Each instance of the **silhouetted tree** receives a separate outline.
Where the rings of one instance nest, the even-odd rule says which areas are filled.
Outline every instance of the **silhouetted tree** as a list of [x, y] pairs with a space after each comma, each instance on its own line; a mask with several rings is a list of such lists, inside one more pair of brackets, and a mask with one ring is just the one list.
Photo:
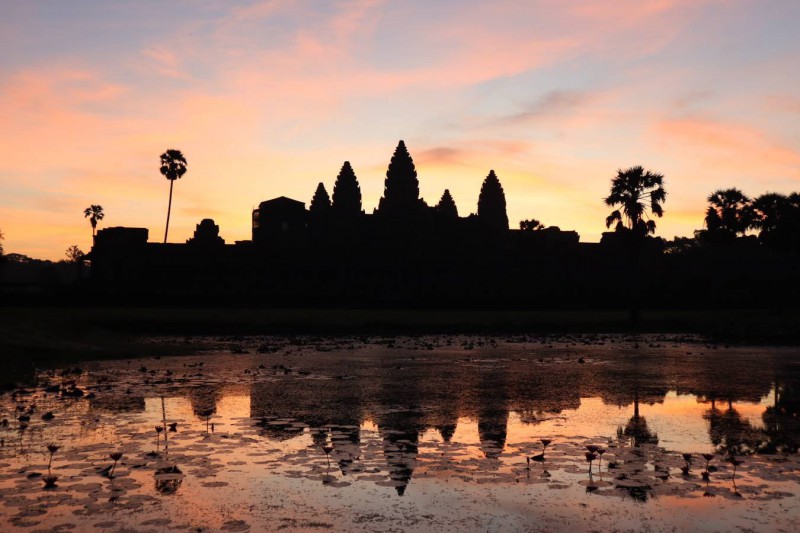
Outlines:
[[340, 217], [355, 217], [362, 213], [362, 200], [360, 187], [356, 176], [349, 161], [345, 161], [338, 175], [334, 186], [332, 208], [334, 213]]
[[765, 245], [771, 248], [782, 251], [797, 251], [800, 240], [800, 194], [794, 193], [788, 196], [777, 193], [766, 193], [755, 199], [752, 205], [755, 212], [753, 227], [759, 230], [759, 240]]
[[458, 213], [456, 205], [448, 189], [445, 190], [439, 202], [436, 207], [436, 211], [442, 216], [449, 219], [458, 219]]
[[83, 256], [85, 255], [83, 251], [76, 245], [72, 245], [66, 250], [65, 254], [68, 261], [74, 263], [80, 261]]
[[758, 431], [731, 406], [729, 401], [729, 408], [723, 412], [715, 408], [710, 409], [703, 416], [708, 422], [710, 440], [720, 454], [725, 455], [737, 455], [756, 452], [767, 441], [767, 437], [762, 433]]
[[2, 242], [4, 239], [4, 235], [2, 231], [0, 231], [0, 261], [4, 255], [4, 250]]
[[387, 170], [383, 197], [379, 201], [378, 212], [389, 215], [400, 215], [412, 213], [420, 206], [419, 193], [419, 185], [415, 166], [403, 140], [400, 140]]
[[170, 189], [167, 218], [165, 232], [164, 243], [167, 242], [169, 223], [170, 218], [173, 187], [175, 180], [180, 178], [187, 172], [187, 162], [184, 156], [180, 150], [169, 149], [160, 156], [161, 161], [160, 172], [164, 176], [170, 181]]
[[521, 220], [519, 224], [520, 230], [525, 231], [536, 231], [544, 229], [545, 227], [539, 220], [535, 219], [529, 219], [525, 220]]
[[663, 186], [663, 175], [647, 171], [640, 165], [624, 170], [620, 169], [612, 180], [610, 195], [604, 199], [605, 204], [612, 207], [619, 206], [606, 219], [606, 227], [614, 225], [616, 231], [625, 234], [628, 256], [625, 262], [628, 269], [627, 282], [630, 301], [630, 320], [633, 325], [639, 324], [639, 294], [641, 290], [639, 266], [641, 252], [647, 235], [655, 232], [656, 226], [655, 221], [649, 218], [647, 211], [658, 217], [664, 216], [661, 204], [666, 200], [666, 192]]
[[705, 219], [706, 228], [711, 235], [715, 234], [723, 238], [733, 238], [739, 235], [743, 235], [752, 226], [754, 218], [750, 199], [739, 190], [735, 188], [718, 190], [708, 196], [709, 205]]
[[640, 415], [639, 404], [638, 385], [634, 390], [634, 413], [625, 426], [617, 429], [618, 437], [628, 437], [633, 439], [633, 446], [638, 447], [644, 444], [658, 444], [659, 440], [657, 434], [650, 429], [645, 418]]
[[506, 209], [506, 201], [503, 188], [494, 171], [490, 170], [481, 187], [478, 203], [478, 210], [477, 214], [479, 219], [485, 226], [495, 230], [508, 230], [508, 219]]
[[697, 249], [699, 245], [698, 238], [698, 234], [702, 232], [695, 231], [695, 237], [680, 237], [676, 236], [670, 241], [665, 241], [664, 246], [664, 253], [666, 254], [673, 255], [684, 254]]
[[654, 220], [650, 219], [647, 213], [648, 207], [652, 214], [658, 217], [663, 216], [663, 209], [661, 205], [665, 200], [666, 192], [663, 186], [663, 175], [646, 171], [640, 165], [625, 170], [619, 169], [617, 175], [612, 179], [611, 192], [604, 200], [607, 206], [613, 207], [619, 205], [622, 209], [616, 209], [606, 218], [606, 228], [616, 224], [616, 230], [628, 229], [636, 236], [642, 238], [651, 233], [655, 233], [656, 225]]
[[84, 210], [85, 218], [89, 216], [89, 220], [92, 227], [92, 236], [94, 237], [96, 233], [96, 229], [98, 221], [104, 219], [104, 214], [102, 206], [94, 204]]
[[774, 398], [774, 404], [766, 408], [762, 416], [766, 435], [770, 438], [765, 453], [775, 453], [779, 451], [787, 453], [797, 453], [800, 448], [800, 383], [793, 379], [776, 379]]

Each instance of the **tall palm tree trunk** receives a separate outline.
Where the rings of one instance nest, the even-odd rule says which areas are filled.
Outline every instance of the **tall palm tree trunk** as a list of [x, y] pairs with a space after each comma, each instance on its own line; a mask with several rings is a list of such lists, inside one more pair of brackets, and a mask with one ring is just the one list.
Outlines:
[[171, 208], [172, 195], [173, 191], [174, 180], [170, 180], [170, 190], [168, 207], [168, 211], [166, 225], [164, 241], [165, 245], [167, 242], [167, 240]]

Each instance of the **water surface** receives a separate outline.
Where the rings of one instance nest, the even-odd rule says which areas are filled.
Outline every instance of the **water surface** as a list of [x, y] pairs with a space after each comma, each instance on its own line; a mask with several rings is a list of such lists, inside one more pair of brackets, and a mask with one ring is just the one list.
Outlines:
[[[193, 356], [82, 363], [38, 373], [35, 384], [0, 397], [4, 425], [0, 429], [0, 520], [19, 530], [252, 531], [275, 530], [461, 531], [690, 530], [799, 530], [800, 463], [797, 452], [800, 441], [800, 355], [795, 348], [726, 347], [664, 337], [580, 336], [547, 338], [420, 337], [416, 338], [213, 338], [218, 349]], [[111, 453], [123, 454], [110, 476]], [[44, 487], [47, 473], [57, 477], [54, 487]], [[589, 463], [590, 446], [604, 450]], [[710, 454], [708, 480], [704, 480], [705, 454]], [[59, 446], [50, 459], [49, 443]]]

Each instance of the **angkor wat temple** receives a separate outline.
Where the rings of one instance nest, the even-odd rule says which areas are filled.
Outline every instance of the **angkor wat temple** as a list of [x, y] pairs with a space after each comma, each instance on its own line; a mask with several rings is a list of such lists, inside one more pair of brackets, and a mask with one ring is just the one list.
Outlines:
[[[630, 289], [630, 258], [622, 252], [618, 234], [606, 233], [601, 243], [580, 243], [578, 233], [551, 228], [509, 229], [504, 190], [497, 175], [491, 170], [482, 183], [476, 213], [461, 217], [448, 189], [434, 207], [420, 198], [417, 171], [404, 142], [400, 141], [387, 168], [384, 191], [377, 208], [369, 215], [363, 207], [359, 182], [349, 162], [344, 162], [330, 195], [320, 182], [307, 209], [304, 202], [280, 196], [260, 203], [252, 214], [252, 239], [227, 244], [213, 220], [205, 219], [198, 224], [194, 236], [182, 244], [148, 242], [148, 229], [115, 227], [99, 230], [90, 255], [92, 287], [107, 297], [131, 301], [168, 297], [169, 301], [218, 302], [227, 301], [257, 305], [513, 305], [553, 307], [564, 305], [625, 306]], [[765, 268], [785, 269], [788, 265], [759, 256], [746, 262], [723, 257], [702, 267], [663, 254], [663, 240], [650, 238], [639, 261], [648, 274], [640, 279], [638, 289], [664, 306], [685, 305], [693, 298], [700, 303], [726, 303], [730, 286], [745, 282], [764, 290], [771, 280], [759, 273]]]

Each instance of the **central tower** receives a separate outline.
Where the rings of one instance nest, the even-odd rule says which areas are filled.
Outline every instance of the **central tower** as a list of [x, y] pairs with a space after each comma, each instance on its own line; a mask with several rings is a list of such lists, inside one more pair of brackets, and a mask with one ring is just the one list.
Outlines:
[[417, 213], [422, 204], [419, 198], [419, 184], [414, 163], [403, 140], [400, 140], [389, 165], [386, 174], [384, 193], [379, 202], [378, 213], [389, 217], [402, 217]]

